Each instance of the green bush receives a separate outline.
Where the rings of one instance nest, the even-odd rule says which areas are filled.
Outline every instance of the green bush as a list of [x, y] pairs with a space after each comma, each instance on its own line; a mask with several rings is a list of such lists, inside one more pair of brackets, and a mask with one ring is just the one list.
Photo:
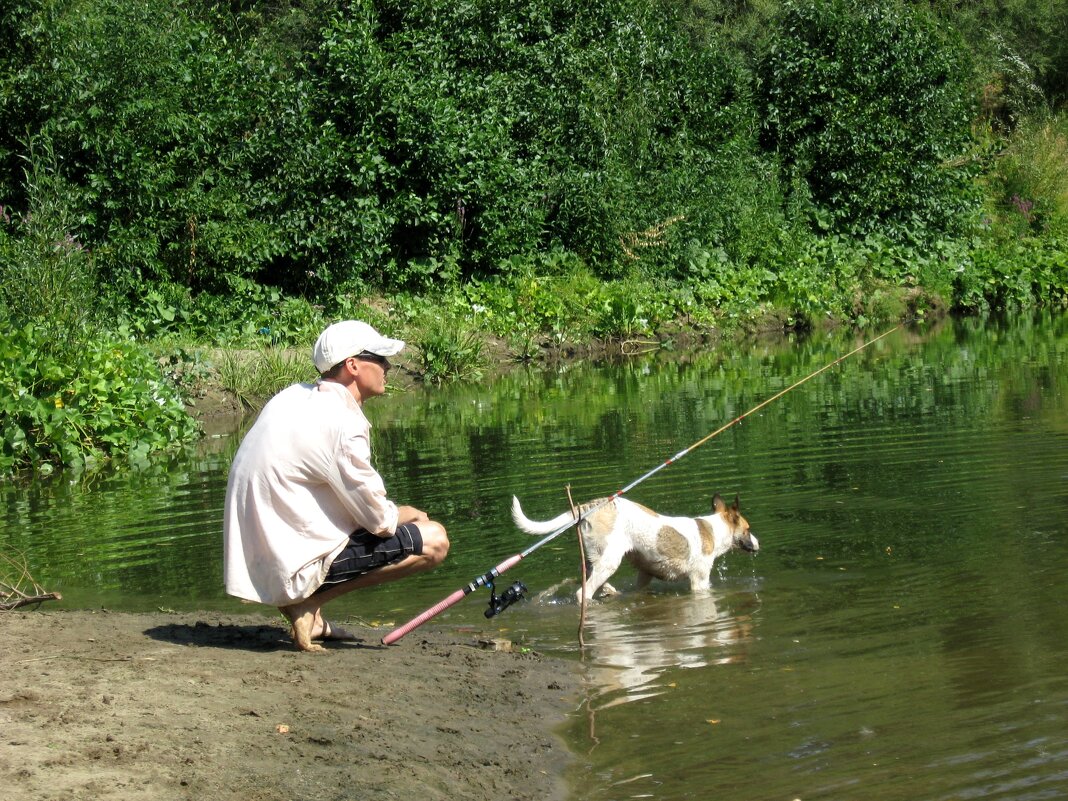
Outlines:
[[673, 245], [695, 235], [709, 241], [737, 240], [733, 214], [740, 208], [759, 210], [768, 184], [752, 154], [753, 107], [741, 68], [717, 42], [688, 36], [673, 5], [625, 0], [582, 6], [551, 0], [505, 8], [488, 0], [459, 4], [425, 0], [416, 3], [362, 2], [335, 21], [325, 33], [321, 106], [327, 111], [320, 131], [334, 143], [321, 166], [331, 191], [325, 194], [325, 214], [341, 216], [333, 231], [333, 252], [351, 254], [349, 269], [380, 265], [394, 281], [414, 289], [440, 284], [456, 274], [490, 276], [513, 256], [558, 248], [577, 254], [602, 275], [624, 272], [636, 263], [674, 265]]
[[58, 355], [49, 345], [46, 331], [31, 323], [20, 326], [5, 326], [0, 341], [0, 476], [29, 466], [47, 472], [53, 465], [88, 466], [112, 457], [137, 459], [191, 440], [199, 432], [196, 422], [187, 414], [176, 390], [162, 378], [158, 363], [146, 350], [126, 340], [95, 337], [76, 349]]
[[[269, 115], [270, 70], [254, 47], [242, 47], [229, 26], [230, 12], [186, 2], [92, 0], [76, 3], [21, 3], [18, 60], [0, 75], [0, 122], [9, 166], [30, 148], [52, 150], [66, 180], [78, 190], [76, 209], [85, 217], [84, 243], [93, 249], [109, 282], [119, 287], [137, 284], [139, 279], [178, 281], [190, 287], [213, 287], [225, 272], [249, 273], [284, 250], [275, 227], [260, 209], [251, 168], [243, 159], [251, 138]], [[6, 175], [0, 181], [12, 206], [24, 206], [26, 187]]]
[[969, 68], [959, 41], [925, 14], [890, 0], [800, 0], [784, 4], [760, 61], [767, 141], [781, 156], [787, 168], [805, 179], [814, 201], [838, 230], [934, 234], [959, 231], [970, 219], [975, 200], [969, 187], [966, 153], [969, 145], [972, 109]]
[[[1063, 123], [1021, 117], [1064, 95], [1064, 3], [822, 0], [741, 4], [727, 0], [605, 0], [594, 3], [395, 0], [240, 2], [11, 0], [0, 22], [0, 221], [0, 305], [23, 319], [51, 325], [46, 307], [72, 317], [57, 322], [81, 338], [87, 311], [100, 308], [138, 340], [209, 342], [245, 348], [309, 345], [327, 316], [389, 315], [362, 302], [381, 291], [414, 293], [401, 307], [448, 305], [463, 325], [513, 340], [529, 355], [539, 339], [644, 334], [679, 317], [710, 326], [785, 311], [795, 319], [882, 317], [898, 308], [895, 280], [911, 300], [924, 289], [970, 308], [1025, 296], [1050, 298], [1065, 227]], [[1023, 279], [1014, 271], [1017, 244], [1047, 267]], [[987, 191], [987, 231], [975, 211], [980, 188]], [[972, 47], [973, 65], [947, 24], [958, 28]], [[984, 140], [982, 154], [970, 137], [969, 121]], [[95, 298], [93, 274], [108, 294]], [[972, 115], [981, 93], [985, 113]]]
[[469, 2], [362, 0], [339, 7], [327, 2], [244, 4], [103, 0], [59, 4], [22, 0], [0, 30], [8, 49], [0, 59], [0, 185], [5, 204], [26, 208], [26, 187], [11, 170], [30, 147], [51, 147], [74, 194], [71, 202], [86, 221], [84, 238], [113, 290], [144, 298], [146, 281], [220, 293], [234, 276], [309, 295], [343, 281], [424, 290], [471, 276], [491, 277], [513, 256], [556, 250], [573, 253], [600, 275], [680, 273], [680, 255], [692, 239], [750, 258], [778, 225], [780, 200], [774, 169], [755, 149], [756, 118], [747, 72], [737, 53], [715, 36], [715, 26], [696, 24], [690, 8], [646, 0], [618, 0], [578, 6], [559, 0], [507, 6], [485, 0]]
[[956, 270], [954, 286], [955, 305], [961, 310], [972, 312], [989, 310], [1017, 309], [1034, 305], [1058, 305], [1062, 307], [1068, 303], [1068, 241], [1054, 238], [1043, 240], [1032, 238], [1004, 241], [989, 237], [975, 241], [965, 254]]

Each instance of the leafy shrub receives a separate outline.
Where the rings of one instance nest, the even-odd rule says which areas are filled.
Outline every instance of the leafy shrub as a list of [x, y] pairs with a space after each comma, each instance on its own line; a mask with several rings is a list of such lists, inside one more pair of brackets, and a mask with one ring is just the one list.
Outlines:
[[473, 275], [490, 276], [512, 256], [556, 249], [576, 254], [601, 275], [623, 275], [637, 266], [653, 273], [676, 271], [679, 246], [693, 238], [735, 251], [751, 249], [774, 222], [778, 202], [766, 163], [753, 152], [754, 108], [744, 66], [687, 8], [644, 0], [619, 0], [581, 5], [552, 0], [507, 6], [485, 0], [469, 2], [362, 0], [340, 7], [324, 0], [271, 4], [93, 0], [73, 4], [20, 1], [0, 30], [5, 49], [0, 65], [0, 185], [7, 201], [22, 206], [26, 189], [9, 171], [29, 146], [52, 146], [86, 216], [86, 242], [113, 288], [141, 299], [144, 279], [220, 294], [235, 275], [307, 295], [343, 280], [422, 291]]
[[368, 267], [385, 259], [388, 275], [406, 286], [419, 289], [420, 275], [458, 261], [468, 271], [485, 275], [510, 254], [534, 252], [556, 242], [599, 263], [610, 262], [619, 251], [618, 236], [630, 227], [632, 184], [612, 166], [625, 161], [618, 149], [619, 97], [633, 93], [640, 76], [618, 70], [616, 83], [606, 83], [605, 62], [610, 49], [631, 64], [639, 57], [620, 47], [621, 30], [636, 38], [648, 27], [648, 13], [638, 14], [625, 29], [606, 24], [623, 10], [638, 11], [640, 4], [618, 2], [576, 10], [555, 0], [506, 8], [484, 0], [457, 5], [425, 0], [416, 3], [364, 2], [333, 24], [324, 37], [327, 121], [330, 131], [338, 131], [337, 154], [326, 167], [343, 173], [343, 179], [331, 182], [359, 201], [340, 211], [353, 222], [335, 228], [347, 240], [340, 245]]
[[230, 291], [192, 293], [187, 287], [169, 282], [142, 282], [125, 298], [109, 298], [121, 329], [140, 340], [187, 341], [242, 348], [256, 348], [266, 345], [284, 347], [309, 345], [325, 326], [322, 306], [314, 305], [304, 298], [287, 295], [276, 287], [266, 286], [240, 276], [230, 275], [223, 281]]
[[[404, 302], [410, 309], [446, 304], [462, 325], [513, 339], [529, 354], [536, 339], [641, 333], [680, 316], [708, 325], [757, 318], [774, 305], [804, 317], [871, 317], [866, 287], [936, 281], [939, 295], [961, 290], [964, 306], [1027, 294], [1048, 298], [1038, 273], [1025, 280], [992, 264], [1017, 258], [1010, 243], [982, 241], [993, 255], [972, 259], [965, 237], [975, 204], [969, 134], [971, 73], [954, 35], [931, 20], [928, 7], [964, 32], [979, 53], [987, 100], [1013, 116], [1064, 95], [1065, 3], [819, 0], [762, 3], [533, 0], [527, 3], [374, 0], [229, 3], [13, 0], [0, 20], [0, 205], [0, 253], [6, 273], [0, 303], [11, 313], [43, 320], [33, 303], [71, 314], [70, 331], [94, 304], [90, 278], [95, 271], [110, 294], [104, 307], [138, 339], [208, 341], [251, 349], [309, 344], [329, 314], [393, 323], [390, 313], [361, 302], [370, 292], [409, 291], [434, 300]], [[1006, 228], [1008, 241], [1037, 236], [1063, 241], [1063, 123], [1023, 125], [990, 181], [993, 229]], [[1021, 243], [1055, 277], [1059, 247]], [[46, 279], [65, 282], [66, 303], [32, 287]]]
[[79, 348], [58, 355], [46, 345], [45, 332], [32, 322], [18, 327], [8, 326], [0, 338], [0, 475], [29, 466], [45, 471], [55, 464], [83, 466], [96, 464], [110, 457], [142, 458], [152, 452], [167, 449], [190, 440], [198, 433], [197, 423], [186, 413], [178, 392], [162, 378], [158, 364], [146, 350], [128, 341], [114, 338], [93, 338]]
[[597, 336], [619, 338], [653, 334], [665, 323], [670, 321], [679, 314], [674, 296], [655, 285], [631, 279], [602, 284], [599, 289], [588, 297], [590, 331]]
[[968, 311], [1015, 309], [1035, 304], [1064, 306], [1068, 300], [1068, 242], [1061, 239], [1038, 240], [1031, 238], [1004, 241], [990, 237], [974, 241], [955, 271], [954, 298], [957, 308]]
[[[214, 11], [213, 4], [170, 3], [159, 0], [132, 4], [118, 0], [92, 0], [82, 3], [26, 3], [20, 10], [19, 59], [4, 76], [0, 127], [28, 138], [11, 149], [50, 148], [63, 168], [62, 176], [79, 190], [79, 207], [86, 215], [84, 244], [93, 248], [108, 280], [122, 288], [144, 279], [177, 281], [193, 287], [213, 287], [221, 273], [247, 273], [282, 252], [276, 229], [260, 211], [251, 168], [243, 161], [251, 136], [269, 116], [265, 103], [273, 99], [268, 68], [254, 47], [238, 48], [239, 38], [219, 35], [232, 16]], [[15, 185], [10, 202], [20, 203], [26, 189]]]
[[792, 0], [784, 4], [761, 61], [767, 142], [781, 155], [787, 168], [805, 178], [815, 202], [841, 230], [943, 232], [959, 230], [973, 205], [962, 155], [969, 144], [971, 111], [969, 73], [962, 49], [948, 33], [924, 14], [889, 0]]
[[1032, 294], [1038, 304], [1045, 305], [1055, 305], [1063, 308], [1068, 307], [1068, 237], [1063, 237], [1037, 243], [1033, 253], [1029, 254], [1031, 260]]

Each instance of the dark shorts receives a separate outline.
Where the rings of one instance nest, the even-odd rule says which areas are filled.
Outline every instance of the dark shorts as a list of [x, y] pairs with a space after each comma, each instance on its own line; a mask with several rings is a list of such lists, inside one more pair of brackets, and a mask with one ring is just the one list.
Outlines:
[[316, 592], [320, 592], [332, 585], [352, 580], [376, 569], [396, 563], [411, 555], [418, 555], [422, 553], [423, 544], [420, 531], [415, 524], [410, 523], [398, 526], [395, 534], [388, 538], [382, 538], [361, 529], [351, 534], [348, 543], [331, 564], [326, 579]]

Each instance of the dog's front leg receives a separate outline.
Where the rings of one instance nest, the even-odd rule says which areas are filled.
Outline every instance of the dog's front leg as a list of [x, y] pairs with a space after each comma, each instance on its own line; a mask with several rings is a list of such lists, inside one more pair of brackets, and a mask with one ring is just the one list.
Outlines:
[[706, 572], [695, 572], [690, 574], [689, 578], [692, 592], [697, 593], [707, 593], [710, 589], [710, 574]]

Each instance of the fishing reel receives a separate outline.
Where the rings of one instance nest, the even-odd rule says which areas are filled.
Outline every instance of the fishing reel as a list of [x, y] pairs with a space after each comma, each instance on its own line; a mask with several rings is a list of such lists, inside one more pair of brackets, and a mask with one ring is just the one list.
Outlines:
[[484, 613], [486, 618], [492, 618], [516, 602], [522, 600], [527, 590], [526, 586], [522, 582], [517, 580], [498, 596], [495, 592], [495, 588], [492, 582], [488, 584], [491, 594], [488, 607]]

